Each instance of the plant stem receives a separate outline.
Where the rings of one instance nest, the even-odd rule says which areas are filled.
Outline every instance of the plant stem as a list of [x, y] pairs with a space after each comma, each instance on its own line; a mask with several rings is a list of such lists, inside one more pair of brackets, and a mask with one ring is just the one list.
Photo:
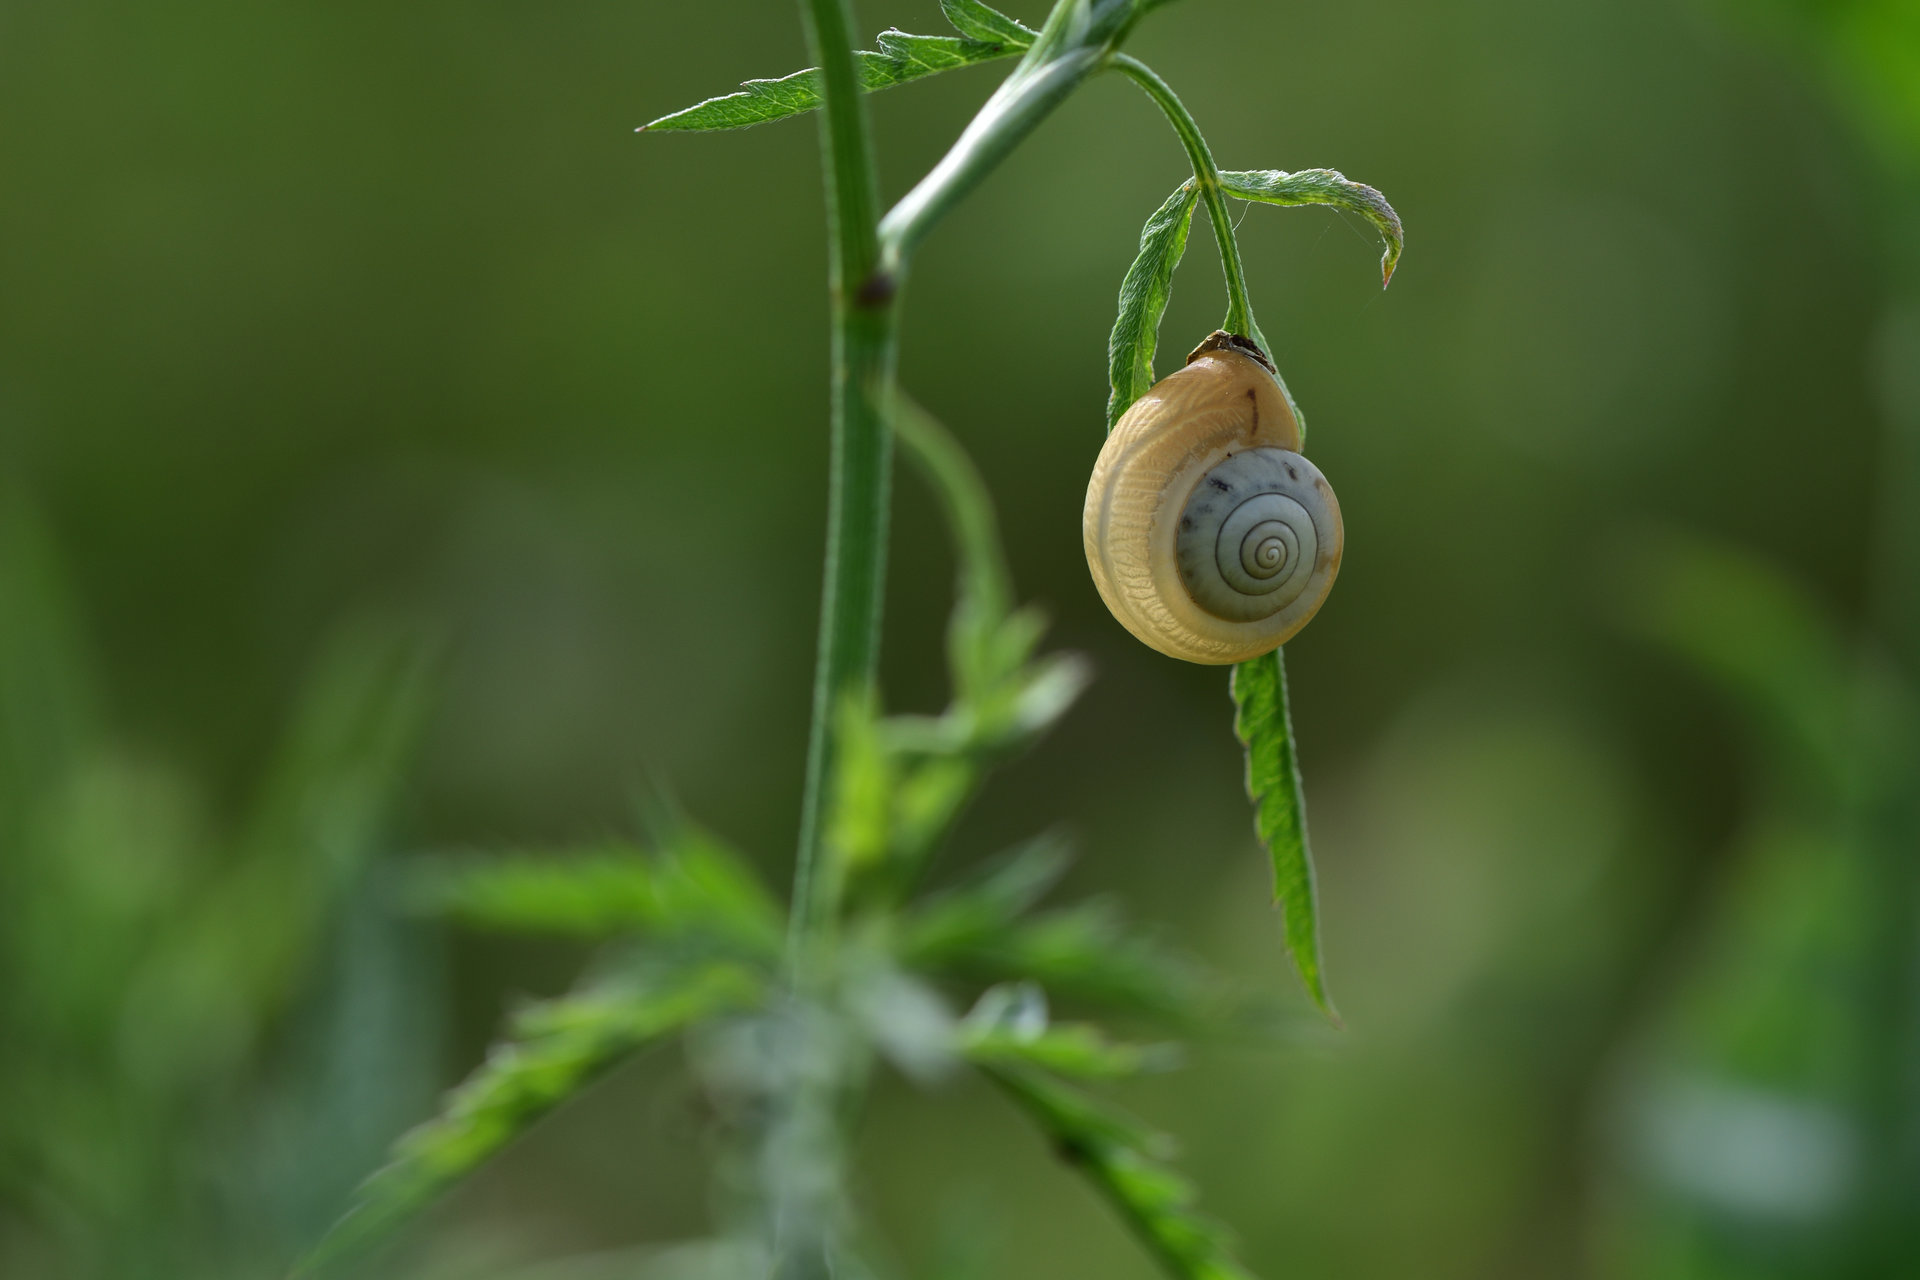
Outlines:
[[1229, 303], [1224, 329], [1249, 338], [1272, 355], [1253, 318], [1245, 272], [1217, 166], [1196, 121], [1170, 86], [1145, 64], [1126, 54], [1117, 53], [1110, 58], [1111, 66], [1140, 85], [1163, 111], [1185, 147], [1210, 218], [1221, 257]]
[[890, 497], [891, 439], [879, 398], [892, 383], [897, 343], [896, 285], [877, 277], [879, 197], [870, 133], [854, 55], [850, 0], [801, 0], [808, 38], [823, 81], [821, 132], [829, 236], [832, 322], [831, 471], [827, 541], [815, 682], [790, 923], [790, 956], [797, 967], [815, 920], [813, 881], [825, 811], [825, 793], [832, 770], [836, 713], [843, 697], [868, 690], [875, 680], [879, 647]]

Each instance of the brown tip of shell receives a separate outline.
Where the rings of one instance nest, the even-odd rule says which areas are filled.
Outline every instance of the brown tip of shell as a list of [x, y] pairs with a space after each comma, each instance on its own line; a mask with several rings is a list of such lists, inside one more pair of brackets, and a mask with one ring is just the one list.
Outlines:
[[1229, 350], [1250, 357], [1277, 376], [1277, 367], [1264, 351], [1247, 337], [1222, 330], [1216, 330], [1205, 338], [1187, 357], [1188, 364], [1211, 351]]

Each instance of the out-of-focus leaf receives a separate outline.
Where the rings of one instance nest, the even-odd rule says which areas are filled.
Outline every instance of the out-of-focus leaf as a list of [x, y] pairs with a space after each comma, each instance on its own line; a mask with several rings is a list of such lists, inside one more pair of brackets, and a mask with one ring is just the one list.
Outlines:
[[930, 1083], [946, 1077], [956, 1062], [956, 1017], [943, 996], [925, 981], [895, 966], [883, 953], [856, 953], [843, 984], [845, 1004], [863, 1026], [869, 1039], [890, 1062], [911, 1078]]
[[1616, 548], [1613, 598], [1626, 623], [1691, 662], [1730, 690], [1760, 723], [1769, 726], [1794, 758], [1816, 764], [1830, 787], [1844, 786], [1851, 762], [1856, 661], [1822, 608], [1775, 570], [1744, 553], [1680, 535], [1648, 533], [1623, 542]]
[[469, 1173], [555, 1105], [576, 1094], [590, 1079], [643, 1046], [705, 1019], [754, 1007], [764, 996], [763, 980], [737, 965], [711, 965], [664, 977], [606, 985], [527, 1007], [513, 1019], [508, 1038], [490, 1051], [487, 1061], [447, 1097], [439, 1115], [400, 1138], [390, 1163], [366, 1180], [346, 1214], [300, 1269], [312, 1275], [365, 1249]]
[[74, 765], [97, 733], [95, 696], [76, 613], [48, 536], [21, 493], [0, 488], [0, 834], [53, 785], [54, 778]]
[[1023, 24], [977, 0], [940, 0], [940, 6], [945, 17], [961, 35], [973, 40], [987, 42], [1000, 42], [1022, 49], [1030, 45], [1038, 33]]
[[1276, 170], [1250, 171], [1224, 171], [1219, 174], [1221, 188], [1227, 195], [1246, 200], [1284, 206], [1323, 205], [1351, 211], [1367, 219], [1382, 234], [1387, 246], [1381, 258], [1383, 286], [1389, 283], [1404, 249], [1404, 233], [1400, 218], [1379, 190], [1350, 180], [1331, 169], [1314, 169], [1289, 173]]
[[1235, 665], [1230, 686], [1236, 706], [1235, 731], [1247, 752], [1246, 790], [1255, 807], [1256, 832], [1272, 858], [1275, 894], [1281, 906], [1287, 945], [1312, 999], [1331, 1019], [1338, 1020], [1325, 988], [1318, 937], [1316, 887], [1308, 843], [1303, 790], [1294, 749], [1282, 651]]
[[1166, 1142], [1137, 1123], [1034, 1068], [1006, 1064], [983, 1064], [981, 1068], [1049, 1138], [1062, 1159], [1084, 1174], [1169, 1274], [1182, 1280], [1253, 1280], [1250, 1274], [1231, 1256], [1222, 1228], [1196, 1211], [1192, 1184], [1162, 1161]]
[[1055, 836], [1039, 836], [999, 858], [966, 883], [918, 902], [903, 921], [900, 951], [917, 962], [935, 964], [979, 946], [998, 935], [1043, 898], [1065, 872], [1071, 859], [1065, 843]]
[[[641, 131], [711, 131], [744, 128], [810, 112], [822, 105], [822, 83], [819, 69], [806, 69], [781, 78], [746, 80], [738, 92], [717, 97], [649, 122]], [[1023, 51], [1024, 45], [959, 37], [913, 35], [890, 28], [877, 37], [878, 51], [856, 51], [862, 89], [875, 91], [940, 72], [1013, 56]]]
[[777, 953], [781, 931], [780, 911], [752, 870], [735, 853], [696, 827], [681, 826], [651, 853], [617, 842], [577, 851], [424, 861], [414, 869], [409, 896], [414, 904], [480, 929], [603, 938], [633, 932], [665, 937], [706, 936], [750, 956], [771, 957]]
[[296, 993], [321, 934], [346, 891], [376, 852], [425, 713], [431, 658], [428, 646], [407, 629], [363, 624], [344, 629], [325, 649], [308, 681], [241, 841], [236, 862], [175, 923], [130, 993], [128, 1041], [150, 1057], [129, 1067], [153, 1082], [198, 1074], [208, 1056], [240, 1052]]
[[989, 989], [958, 1028], [959, 1051], [978, 1066], [1031, 1066], [1073, 1079], [1102, 1080], [1130, 1078], [1148, 1071], [1168, 1069], [1178, 1062], [1177, 1046], [1167, 1045], [1142, 1046], [1115, 1042], [1099, 1028], [1089, 1024], [1049, 1025], [1039, 988], [1025, 984]]
[[1161, 322], [1170, 299], [1173, 274], [1183, 256], [1199, 191], [1196, 181], [1189, 179], [1148, 219], [1141, 234], [1137, 256], [1123, 278], [1116, 321], [1109, 340], [1110, 396], [1106, 420], [1110, 428], [1154, 382], [1153, 361]]
[[1183, 1023], [1218, 1013], [1223, 995], [1199, 968], [1130, 930], [1106, 903], [1096, 902], [999, 924], [990, 922], [981, 902], [956, 893], [923, 916], [908, 917], [897, 943], [902, 962], [930, 972], [989, 982], [1031, 980], [1057, 994]]

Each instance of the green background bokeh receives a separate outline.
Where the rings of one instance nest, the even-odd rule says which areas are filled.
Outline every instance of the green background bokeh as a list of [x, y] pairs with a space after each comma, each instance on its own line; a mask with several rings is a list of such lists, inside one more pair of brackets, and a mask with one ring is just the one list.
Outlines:
[[[1384, 190], [1408, 225], [1407, 258], [1383, 295], [1370, 231], [1329, 211], [1250, 208], [1240, 227], [1255, 304], [1346, 514], [1340, 586], [1288, 653], [1318, 861], [1329, 976], [1349, 1029], [1283, 1050], [1217, 1050], [1126, 1098], [1184, 1138], [1187, 1165], [1259, 1274], [1354, 1278], [1578, 1275], [1594, 1259], [1590, 1209], [1619, 1134], [1606, 1101], [1622, 1063], [1695, 947], [1750, 794], [1744, 732], [1709, 692], [1621, 626], [1624, 548], [1649, 527], [1679, 527], [1740, 545], [1804, 582], [1847, 628], [1871, 612], [1892, 277], [1868, 197], [1879, 163], [1800, 58], [1700, 4], [1654, 0], [1300, 5], [1184, 0], [1146, 21], [1128, 46], [1180, 89], [1225, 168], [1335, 168]], [[0, 501], [32, 505], [58, 545], [127, 750], [202, 781], [214, 826], [245, 790], [321, 637], [344, 616], [400, 613], [447, 636], [447, 661], [397, 841], [401, 849], [570, 841], [628, 829], [634, 794], [659, 785], [782, 879], [798, 807], [824, 518], [827, 338], [818, 160], [810, 121], [710, 137], [635, 137], [637, 123], [806, 59], [791, 2], [123, 4], [65, 0], [0, 7]], [[1168, 662], [1133, 642], [1101, 608], [1078, 537], [1083, 485], [1101, 437], [1107, 328], [1142, 221], [1186, 174], [1182, 151], [1144, 96], [1112, 77], [1078, 94], [928, 242], [908, 286], [902, 379], [971, 449], [995, 492], [1020, 592], [1049, 610], [1055, 644], [1090, 654], [1099, 680], [1055, 736], [993, 783], [950, 851], [948, 871], [1055, 824], [1082, 848], [1073, 887], [1110, 890], [1184, 946], [1293, 992], [1243, 797], [1223, 672]], [[952, 1232], [993, 1241], [992, 1276], [1146, 1277], [1149, 1265], [985, 1091], [885, 1088], [862, 1130], [869, 1203], [910, 1271]], [[549, 1122], [434, 1214], [430, 1237], [567, 1251], [697, 1233], [706, 1206], [699, 1113], [663, 1058], [623, 1073]], [[924, 491], [900, 477], [883, 668], [891, 706], [935, 706], [950, 563]], [[409, 1029], [446, 1082], [476, 1060], [506, 994], [564, 985], [578, 953], [451, 937], [441, 966], [449, 1023]], [[889, 199], [934, 161], [1000, 73], [986, 68], [892, 91], [871, 100]], [[1211, 246], [1197, 227], [1163, 332], [1162, 369], [1217, 322], [1224, 298]], [[862, 29], [941, 30], [933, 0], [861, 5]]]

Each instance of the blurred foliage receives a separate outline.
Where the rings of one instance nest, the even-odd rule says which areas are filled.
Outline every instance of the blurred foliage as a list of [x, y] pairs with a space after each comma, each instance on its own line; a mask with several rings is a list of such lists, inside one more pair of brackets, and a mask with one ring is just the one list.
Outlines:
[[[826, 461], [814, 132], [804, 124], [638, 146], [630, 132], [676, 103], [806, 59], [789, 4], [580, 3], [534, 9], [122, 2], [13, 5], [0, 15], [0, 457], [8, 523], [27, 499], [57, 542], [87, 625], [0, 617], [7, 978], [0, 1005], [8, 1081], [22, 1074], [124, 1100], [8, 1107], [0, 1272], [54, 1276], [68, 1240], [98, 1253], [78, 1274], [213, 1274], [309, 1241], [435, 1087], [478, 1060], [504, 998], [562, 993], [582, 961], [577, 943], [464, 935], [446, 950], [449, 1002], [432, 949], [352, 891], [299, 990], [268, 1017], [235, 992], [244, 1065], [187, 1082], [160, 1110], [134, 1106], [154, 1079], [102, 1045], [117, 974], [237, 857], [263, 765], [332, 620], [371, 605], [426, 611], [457, 637], [411, 787], [405, 835], [418, 847], [621, 851], [635, 779], [662, 772], [726, 844], [784, 850], [802, 755]], [[1332, 212], [1247, 209], [1241, 236], [1288, 379], [1329, 429], [1315, 436], [1353, 540], [1338, 592], [1289, 653], [1314, 816], [1331, 963], [1350, 1030], [1282, 1055], [1201, 1044], [1182, 1076], [1146, 1076], [1114, 1090], [1187, 1140], [1183, 1161], [1257, 1274], [1394, 1278], [1575, 1275], [1631, 1265], [1812, 1272], [1836, 1219], [1759, 1222], [1720, 1163], [1634, 1138], [1642, 1108], [1845, 1148], [1859, 1108], [1876, 1104], [1889, 1024], [1859, 1017], [1865, 934], [1832, 925], [1872, 888], [1868, 850], [1768, 709], [1744, 694], [1738, 719], [1693, 675], [1614, 627], [1617, 593], [1595, 601], [1621, 527], [1690, 529], [1793, 588], [1844, 691], [1910, 685], [1918, 531], [1897, 450], [1919, 437], [1909, 5], [1491, 0], [1343, 7], [1182, 0], [1135, 47], [1180, 86], [1226, 158], [1335, 163], [1390, 186], [1422, 249], [1384, 297], [1355, 297], [1374, 247]], [[1062, 887], [1098, 885], [1215, 967], [1277, 976], [1215, 677], [1117, 635], [1085, 580], [1078, 505], [1099, 435], [1114, 272], [1184, 171], [1155, 118], [1120, 84], [1061, 112], [917, 262], [903, 367], [966, 441], [999, 500], [1019, 580], [1099, 675], [1052, 738], [992, 783], [933, 876], [960, 940], [990, 852], [1062, 819], [1089, 852]], [[546, 1277], [731, 1274], [739, 1248], [659, 1244], [709, 1233], [709, 1105], [690, 1104], [646, 1057], [547, 1122], [425, 1221], [419, 1275], [511, 1276], [528, 1253], [577, 1255]], [[937, 1108], [882, 1083], [856, 1138], [881, 1235], [903, 1271], [943, 1275], [954, 1222], [990, 1260], [973, 1274], [1138, 1279], [1150, 1272], [989, 1091], [958, 1084]], [[951, 614], [936, 514], [903, 478], [889, 621], [889, 701], [938, 708]], [[925, 167], [986, 90], [993, 67], [874, 98], [888, 191]], [[1072, 905], [948, 953], [974, 985], [1037, 962], [1108, 965], [1119, 927]], [[112, 1190], [124, 1225], [69, 1215], [17, 1159], [29, 1140]], [[49, 870], [11, 826], [24, 807], [93, 829], [88, 854]], [[1211, 329], [1219, 313], [1208, 263], [1167, 304], [1170, 348]], [[936, 30], [935, 4], [862, 5], [863, 29]], [[26, 937], [68, 939], [63, 964], [21, 972]], [[752, 1062], [737, 1040], [692, 1046], [701, 1061]], [[50, 928], [15, 929], [24, 882]]]
[[0, 965], [7, 990], [0, 1017], [0, 1212], [8, 1273], [55, 1277], [263, 1274], [286, 1264], [389, 1126], [430, 1078], [413, 1023], [430, 1017], [436, 984], [373, 886], [399, 779], [417, 740], [426, 689], [423, 645], [403, 630], [368, 623], [339, 631], [318, 656], [239, 822], [226, 831], [208, 817], [208, 796], [117, 737], [70, 589], [44, 528], [17, 492], [0, 509], [0, 799]]
[[[658, 834], [654, 853], [597, 850], [545, 858], [518, 856], [427, 867], [419, 901], [482, 929], [610, 935], [620, 940], [569, 995], [521, 1009], [487, 1059], [356, 1193], [351, 1209], [300, 1269], [318, 1274], [359, 1256], [557, 1105], [634, 1052], [677, 1033], [730, 1048], [694, 1054], [695, 1075], [720, 1116], [738, 1212], [711, 1246], [741, 1280], [768, 1274], [887, 1274], [869, 1257], [850, 1191], [841, 1117], [857, 1110], [876, 1058], [925, 1084], [970, 1061], [1028, 1111], [1176, 1277], [1198, 1280], [1244, 1275], [1227, 1257], [1216, 1230], [1192, 1212], [1187, 1184], [1151, 1157], [1146, 1134], [1071, 1092], [1059, 1079], [1125, 1080], [1168, 1062], [1168, 1051], [1117, 1044], [1094, 1025], [1050, 1026], [1041, 979], [1136, 1015], [1191, 1018], [1206, 1002], [1201, 970], [1166, 958], [1103, 911], [1092, 928], [1059, 928], [1059, 920], [1094, 922], [1083, 908], [1051, 921], [1029, 913], [1061, 871], [1052, 843], [1031, 842], [975, 886], [908, 903], [932, 853], [991, 761], [1031, 745], [1069, 708], [1085, 682], [1076, 658], [1032, 654], [1044, 625], [1035, 611], [1014, 609], [990, 499], [965, 452], [926, 412], [900, 397], [892, 410], [901, 441], [928, 478], [947, 516], [958, 561], [956, 601], [948, 636], [954, 701], [939, 717], [880, 717], [857, 701], [846, 706], [822, 865], [812, 881], [814, 931], [793, 936], [786, 964], [777, 945], [782, 916], [736, 855], [676, 818]], [[1021, 985], [988, 987], [963, 1023], [940, 991], [988, 956]]]

